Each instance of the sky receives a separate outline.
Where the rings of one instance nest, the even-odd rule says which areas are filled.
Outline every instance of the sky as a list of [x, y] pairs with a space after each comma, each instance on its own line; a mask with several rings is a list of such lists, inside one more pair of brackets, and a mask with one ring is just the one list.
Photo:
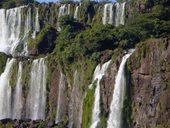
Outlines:
[[[57, 0], [36, 0], [39, 2], [55, 2], [59, 0]], [[114, 2], [116, 0], [110, 0]], [[80, 0], [76, 0], [74, 1], [78, 1]]]

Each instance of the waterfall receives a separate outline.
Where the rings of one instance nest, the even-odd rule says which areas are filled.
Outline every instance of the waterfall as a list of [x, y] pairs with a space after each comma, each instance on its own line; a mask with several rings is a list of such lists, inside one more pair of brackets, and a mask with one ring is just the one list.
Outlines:
[[23, 63], [21, 62], [19, 62], [19, 67], [18, 72], [17, 81], [14, 93], [13, 105], [12, 112], [12, 119], [21, 119], [21, 114], [23, 106], [22, 95], [22, 72], [23, 68], [22, 70], [23, 66]]
[[72, 89], [70, 102], [69, 105], [69, 123], [68, 128], [72, 128], [74, 123], [74, 112], [77, 108], [76, 99], [80, 97], [76, 97], [76, 95], [77, 91], [78, 91], [76, 87], [77, 85], [77, 80], [78, 78], [77, 71], [75, 71], [73, 77], [73, 83], [74, 81]]
[[[70, 9], [67, 9], [66, 5], [65, 4], [63, 5], [59, 8], [58, 18], [57, 29], [59, 31], [61, 31], [61, 29], [60, 25], [59, 20], [61, 16], [64, 16], [70, 13]], [[69, 7], [69, 6], [68, 5], [68, 7]]]
[[68, 15], [70, 15], [71, 6], [72, 5], [68, 4]]
[[102, 18], [104, 26], [106, 24], [107, 16], [107, 4], [104, 5], [104, 7], [103, 18]]
[[100, 110], [100, 82], [105, 74], [108, 68], [108, 67], [111, 62], [111, 60], [107, 62], [102, 65], [102, 67], [99, 65], [97, 66], [94, 72], [93, 81], [91, 85], [90, 86], [97, 80], [97, 85], [95, 90], [94, 105], [92, 115], [92, 122], [90, 128], [97, 128], [98, 124], [100, 121], [100, 116], [99, 118]]
[[[113, 24], [113, 4], [109, 3], [110, 4], [105, 4], [104, 7], [103, 19], [103, 23], [104, 25], [108, 23], [111, 24]], [[109, 20], [108, 22], [107, 14], [109, 10]]]
[[122, 118], [121, 120], [122, 116], [122, 111], [124, 98], [124, 94], [126, 86], [125, 73], [124, 74], [125, 70], [125, 65], [127, 60], [130, 56], [133, 53], [131, 52], [127, 54], [122, 58], [122, 61], [119, 68], [115, 81], [113, 96], [110, 107], [110, 112], [109, 117], [107, 123], [107, 128], [121, 128]]
[[71, 99], [69, 103], [69, 123], [68, 128], [81, 128], [81, 123], [82, 109], [83, 101], [83, 97], [82, 93], [83, 93], [81, 88], [81, 84], [79, 79], [79, 75], [77, 71], [77, 69], [74, 73], [73, 78], [73, 86], [71, 92]]
[[[31, 19], [31, 8], [27, 8], [26, 6], [22, 6], [20, 7], [15, 8], [4, 10], [6, 9], [0, 9], [0, 29], [1, 27], [0, 36], [0, 52], [2, 52], [9, 55], [16, 56], [27, 56], [28, 53], [27, 48], [27, 37], [29, 36], [29, 32], [32, 30]], [[36, 24], [36, 31], [40, 30], [39, 29], [39, 24], [36, 20], [35, 26]], [[22, 14], [26, 11], [23, 10], [27, 10], [26, 16], [25, 16]], [[37, 20], [38, 16], [38, 14], [36, 17]], [[19, 45], [19, 49], [18, 47]]]
[[41, 59], [37, 59], [32, 62], [31, 73], [30, 85], [29, 89], [29, 93], [27, 99], [27, 118], [29, 118], [33, 120], [39, 120], [37, 119], [45, 120], [45, 116], [46, 98], [46, 89], [47, 79], [47, 69], [45, 63], [45, 59], [43, 58], [39, 58]]
[[56, 124], [60, 122], [61, 120], [62, 122], [62, 117], [64, 113], [63, 109], [61, 108], [64, 106], [64, 102], [66, 102], [64, 96], [65, 98], [65, 93], [64, 93], [66, 88], [66, 84], [65, 77], [63, 73], [60, 73], [59, 88], [58, 94], [57, 107], [57, 113], [55, 122]]
[[19, 38], [21, 27], [21, 7], [17, 8], [11, 9], [6, 10], [2, 9], [0, 9], [0, 26], [1, 30], [0, 35], [0, 52], [3, 52], [7, 54], [14, 54], [16, 48], [19, 42]]
[[119, 26], [120, 24], [124, 25], [125, 21], [125, 7], [126, 3], [125, 2], [121, 4], [120, 3], [116, 3], [116, 8], [115, 21], [115, 26]]
[[76, 9], [74, 14], [74, 18], [77, 19], [78, 19], [78, 12], [79, 6], [76, 6]]
[[4, 72], [1, 74], [0, 79], [0, 120], [3, 119], [7, 118], [11, 118], [11, 86], [9, 85], [10, 73], [11, 70], [14, 63], [15, 63], [15, 59], [8, 59], [6, 65]]
[[25, 34], [28, 34], [31, 29], [31, 8], [28, 8], [27, 13], [26, 19], [25, 22]]
[[82, 122], [83, 110], [83, 104], [85, 97], [86, 93], [85, 93], [82, 98], [80, 106], [79, 119], [79, 124], [80, 124], [79, 128], [81, 128]]
[[[115, 26], [119, 26], [120, 24], [124, 25], [125, 23], [125, 7], [126, 3], [125, 2], [123, 3], [117, 3], [115, 4], [116, 8], [114, 12], [113, 9], [113, 5], [112, 3], [108, 3], [104, 5], [103, 20], [102, 18], [103, 22], [104, 25], [108, 23], [109, 24], [113, 24], [113, 22], [115, 22]], [[108, 16], [108, 11], [109, 13], [109, 19]]]
[[27, 56], [28, 54], [27, 44], [27, 40], [29, 35], [29, 31], [30, 32], [32, 28], [31, 23], [31, 8], [28, 8], [27, 11], [27, 13], [24, 25], [24, 34], [22, 40], [21, 38], [21, 42], [23, 45], [23, 52], [20, 54], [23, 55]]
[[110, 18], [108, 23], [111, 24], [113, 24], [113, 4], [110, 4], [110, 15], [109, 16]]
[[120, 22], [120, 24], [124, 25], [125, 23], [125, 7], [126, 3], [125, 2], [120, 5], [122, 6], [121, 9], [122, 7], [121, 11]]
[[39, 17], [38, 8], [36, 8], [36, 12], [35, 21], [34, 31], [32, 35], [33, 40], [36, 36], [36, 33], [40, 31]]

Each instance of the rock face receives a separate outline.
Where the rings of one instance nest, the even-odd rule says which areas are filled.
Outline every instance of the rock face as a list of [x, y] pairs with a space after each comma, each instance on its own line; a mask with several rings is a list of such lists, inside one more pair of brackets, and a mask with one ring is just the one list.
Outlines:
[[119, 66], [121, 61], [121, 56], [119, 56], [114, 63], [113, 61], [110, 67], [106, 73], [104, 77], [101, 82], [101, 94], [102, 106], [103, 110], [102, 110], [105, 115], [106, 116], [108, 117], [110, 109], [110, 106], [111, 102], [114, 89], [115, 79], [116, 75], [118, 71]]
[[167, 92], [170, 92], [170, 39], [160, 39], [152, 40], [152, 39], [143, 43], [137, 48], [130, 61], [131, 65], [131, 69], [132, 97], [132, 123], [130, 127], [133, 128], [152, 128], [150, 127], [159, 128], [168, 128], [170, 125], [170, 104], [168, 101], [169, 96], [170, 98], [170, 94]]

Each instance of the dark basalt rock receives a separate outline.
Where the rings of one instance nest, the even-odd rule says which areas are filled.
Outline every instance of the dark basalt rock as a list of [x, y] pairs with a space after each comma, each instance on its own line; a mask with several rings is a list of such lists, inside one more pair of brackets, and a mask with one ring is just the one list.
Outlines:
[[[170, 118], [168, 106], [168, 100], [169, 94], [166, 92], [170, 92], [170, 84], [167, 80], [170, 79], [170, 75], [167, 79], [164, 78], [169, 72], [166, 68], [170, 63], [166, 60], [170, 60], [169, 55], [170, 55], [169, 50], [170, 52], [170, 39], [166, 38], [168, 39], [157, 39], [149, 40], [144, 43], [146, 52], [145, 56], [141, 57], [140, 62], [140, 67], [136, 66], [137, 64], [138, 59], [141, 54], [142, 53], [138, 54], [140, 50], [138, 49], [142, 49], [141, 47], [137, 48], [135, 53], [133, 54], [131, 58], [132, 78], [131, 80], [133, 89], [132, 98], [133, 105], [132, 108], [132, 121], [131, 128], [145, 127], [149, 128], [158, 126], [166, 128], [170, 126], [170, 122], [167, 120]], [[163, 66], [163, 71], [162, 69]]]
[[53, 127], [55, 124], [55, 120], [49, 120], [47, 126], [49, 128]]

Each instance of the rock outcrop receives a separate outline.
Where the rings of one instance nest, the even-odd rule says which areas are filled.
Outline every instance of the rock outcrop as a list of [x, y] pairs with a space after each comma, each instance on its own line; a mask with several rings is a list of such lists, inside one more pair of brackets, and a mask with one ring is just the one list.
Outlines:
[[132, 121], [131, 128], [164, 128], [168, 128], [170, 125], [170, 105], [168, 101], [170, 94], [167, 92], [170, 92], [170, 40], [169, 38], [167, 39], [151, 39], [145, 42], [140, 44], [131, 58], [130, 62], [131, 64], [131, 68], [132, 98]]

